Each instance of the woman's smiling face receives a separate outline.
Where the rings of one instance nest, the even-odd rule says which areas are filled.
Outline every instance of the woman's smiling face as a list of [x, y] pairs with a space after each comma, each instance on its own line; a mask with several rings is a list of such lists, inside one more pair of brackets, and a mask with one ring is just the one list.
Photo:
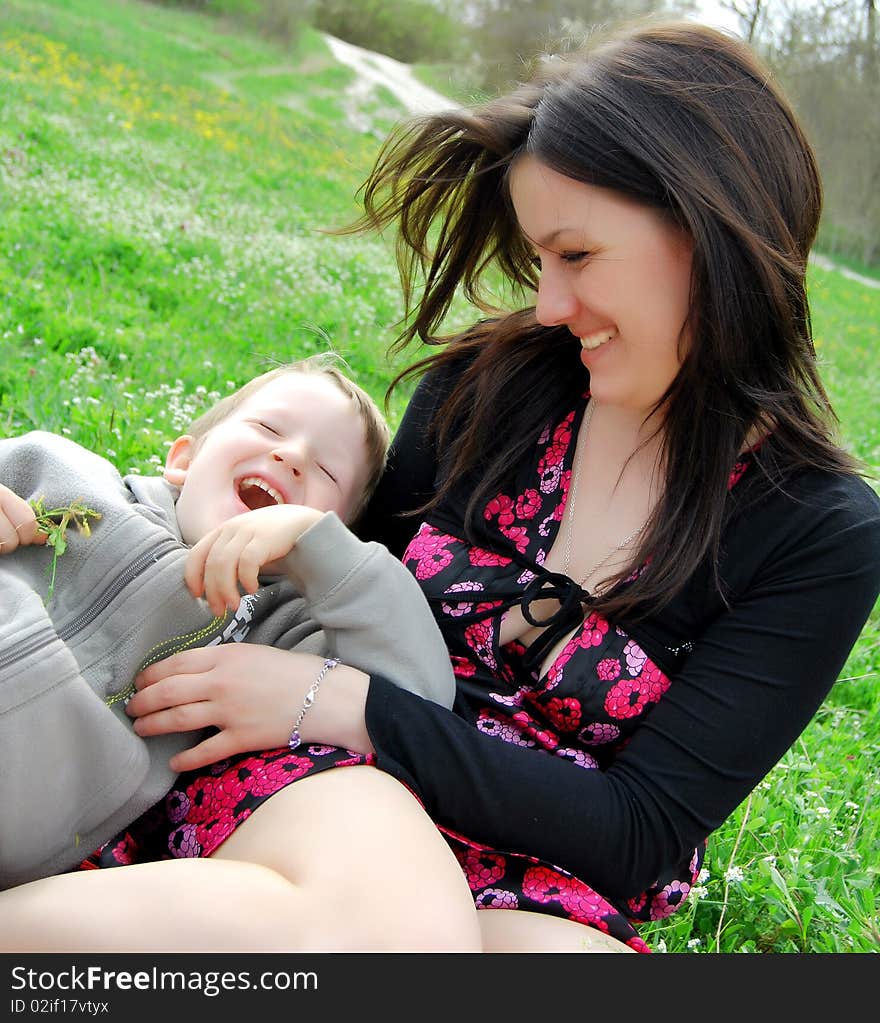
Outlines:
[[690, 340], [685, 331], [691, 300], [692, 245], [688, 236], [659, 211], [604, 188], [588, 185], [556, 172], [529, 154], [516, 160], [509, 174], [510, 195], [521, 231], [541, 262], [536, 311], [538, 321], [546, 326], [565, 326], [582, 341], [581, 360], [590, 373], [590, 391], [599, 402], [646, 412], [656, 404], [677, 375]]

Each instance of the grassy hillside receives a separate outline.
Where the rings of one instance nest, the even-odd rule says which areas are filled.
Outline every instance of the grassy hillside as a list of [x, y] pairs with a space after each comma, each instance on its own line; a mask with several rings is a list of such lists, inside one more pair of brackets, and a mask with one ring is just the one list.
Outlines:
[[[0, 331], [17, 356], [0, 367], [3, 428], [12, 432], [36, 425], [70, 428], [85, 443], [104, 445], [108, 411], [115, 410], [111, 447], [125, 465], [140, 465], [178, 425], [149, 403], [178, 380], [189, 398], [196, 385], [219, 393], [254, 374], [266, 358], [284, 359], [332, 344], [371, 391], [382, 392], [389, 375], [382, 356], [402, 307], [388, 246], [375, 240], [329, 238], [321, 229], [342, 225], [358, 212], [353, 198], [389, 125], [387, 96], [375, 105], [386, 111], [367, 136], [347, 127], [344, 91], [353, 74], [333, 60], [320, 36], [308, 34], [292, 55], [255, 38], [223, 34], [212, 20], [143, 4], [85, 0], [51, 3], [14, 0], [0, 8], [0, 164], [4, 178], [0, 283], [7, 298], [0, 313]], [[86, 358], [96, 378], [78, 411], [62, 404], [69, 377]], [[154, 438], [138, 433], [145, 415], [155, 417]], [[25, 364], [30, 377], [26, 395], [18, 387]]]
[[[357, 213], [355, 194], [392, 122], [403, 114], [389, 95], [377, 95], [355, 112], [345, 93], [352, 72], [335, 63], [321, 36], [308, 32], [291, 53], [197, 15], [125, 0], [6, 0], [0, 8], [0, 334], [0, 436], [38, 427], [66, 433], [109, 457], [123, 471], [153, 472], [168, 443], [202, 407], [263, 368], [267, 360], [284, 360], [331, 345], [378, 399], [393, 374], [383, 354], [402, 311], [390, 240], [328, 237], [321, 229], [341, 225]], [[877, 951], [880, 831], [875, 781], [880, 745], [880, 625], [876, 612], [823, 710], [787, 757], [712, 839], [706, 877], [689, 907], [645, 935], [669, 951]], [[880, 466], [879, 292], [818, 269], [811, 271], [814, 324], [827, 384], [839, 411], [846, 443], [873, 466]], [[400, 394], [390, 413], [396, 423], [406, 396]]]

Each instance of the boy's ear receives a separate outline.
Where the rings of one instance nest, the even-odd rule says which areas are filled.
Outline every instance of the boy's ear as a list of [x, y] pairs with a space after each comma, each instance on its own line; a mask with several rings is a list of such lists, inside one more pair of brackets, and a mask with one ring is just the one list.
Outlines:
[[166, 481], [175, 486], [182, 487], [192, 460], [194, 443], [191, 435], [184, 435], [178, 437], [172, 444], [168, 452], [163, 475]]

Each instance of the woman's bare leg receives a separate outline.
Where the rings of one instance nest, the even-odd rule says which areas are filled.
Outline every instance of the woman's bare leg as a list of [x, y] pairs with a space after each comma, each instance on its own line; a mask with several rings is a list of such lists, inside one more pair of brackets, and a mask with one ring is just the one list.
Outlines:
[[38, 880], [0, 893], [0, 951], [75, 951], [278, 950], [280, 934], [269, 926], [282, 906], [292, 906], [292, 885], [266, 868], [251, 864], [196, 859], [166, 861], [70, 873]]
[[292, 929], [308, 939], [301, 947], [322, 950], [441, 950], [480, 951], [482, 941], [472, 896], [459, 864], [429, 817], [406, 788], [391, 777], [369, 766], [327, 771], [290, 786], [275, 795], [233, 833], [215, 853], [215, 858], [242, 860], [260, 864], [295, 883], [312, 901], [310, 912]]
[[209, 859], [168, 861], [59, 875], [0, 893], [0, 951], [196, 950], [423, 950], [434, 949], [479, 950], [481, 940], [476, 910], [459, 865], [438, 831], [410, 793], [391, 777], [371, 767], [351, 767], [316, 774], [278, 792], [258, 808]]
[[482, 910], [477, 913], [482, 935], [483, 951], [488, 952], [538, 952], [559, 951], [582, 952], [634, 952], [632, 948], [596, 929], [573, 921], [534, 912], [518, 910]]

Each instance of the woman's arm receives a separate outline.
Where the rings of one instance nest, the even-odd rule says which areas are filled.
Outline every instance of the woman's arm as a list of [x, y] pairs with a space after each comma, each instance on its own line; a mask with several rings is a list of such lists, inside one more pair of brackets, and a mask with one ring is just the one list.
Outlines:
[[366, 704], [367, 726], [380, 766], [414, 788], [435, 820], [490, 846], [535, 855], [570, 870], [608, 897], [621, 899], [637, 895], [717, 828], [784, 754], [811, 719], [839, 673], [880, 591], [880, 522], [877, 501], [862, 494], [853, 502], [854, 487], [830, 496], [822, 509], [777, 495], [745, 532], [769, 554], [733, 607], [706, 630], [670, 688], [607, 771], [587, 770], [543, 752], [517, 747], [478, 732], [472, 725], [373, 678]]
[[[310, 687], [324, 664], [323, 656], [257, 644], [231, 643], [183, 651], [148, 667], [134, 680], [137, 691], [125, 708], [134, 719], [134, 731], [143, 737], [214, 728], [219, 729], [195, 746], [172, 757], [171, 768], [178, 772], [198, 769], [242, 752], [285, 747]], [[354, 667], [341, 664], [327, 674], [299, 730], [305, 742], [328, 742], [361, 753], [372, 753], [372, 745], [366, 730], [364, 709], [370, 676]]]

